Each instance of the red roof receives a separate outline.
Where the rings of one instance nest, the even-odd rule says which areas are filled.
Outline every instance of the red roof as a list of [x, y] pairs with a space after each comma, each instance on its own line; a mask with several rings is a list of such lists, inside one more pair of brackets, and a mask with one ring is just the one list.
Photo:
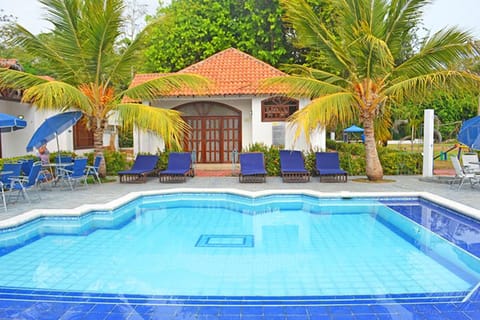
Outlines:
[[[262, 80], [273, 77], [286, 76], [286, 74], [272, 66], [234, 48], [230, 48], [211, 56], [204, 60], [179, 71], [178, 73], [188, 73], [200, 75], [211, 81], [211, 85], [207, 91], [202, 92], [201, 96], [234, 95], [278, 94], [286, 93], [278, 87], [261, 88], [261, 84]], [[166, 74], [153, 73], [148, 74], [137, 74], [132, 81], [130, 88], [142, 83], [159, 77]], [[180, 89], [165, 96], [188, 96], [199, 95], [188, 89]]]

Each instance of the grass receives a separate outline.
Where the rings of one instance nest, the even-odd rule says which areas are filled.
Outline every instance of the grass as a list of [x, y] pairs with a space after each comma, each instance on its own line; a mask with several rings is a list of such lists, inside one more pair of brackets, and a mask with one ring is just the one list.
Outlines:
[[[447, 160], [441, 160], [438, 158], [434, 160], [434, 169], [454, 169], [449, 158], [452, 155], [456, 156], [458, 154], [459, 148], [457, 148], [450, 150], [453, 147], [457, 145], [456, 141], [448, 142], [438, 143], [434, 144], [434, 155], [437, 156], [442, 152], [447, 152], [448, 150], [447, 156]], [[387, 147], [399, 150], [418, 152], [423, 152], [423, 144], [403, 144], [401, 145], [390, 145]], [[462, 148], [462, 152], [468, 151], [468, 148]]]

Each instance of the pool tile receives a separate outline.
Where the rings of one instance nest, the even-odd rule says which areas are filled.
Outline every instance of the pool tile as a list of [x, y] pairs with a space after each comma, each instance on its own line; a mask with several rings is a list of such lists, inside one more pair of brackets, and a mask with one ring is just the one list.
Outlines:
[[84, 315], [84, 313], [77, 312], [73, 312], [67, 311], [58, 318], [60, 320], [79, 320], [83, 319]]
[[[81, 292], [68, 292], [41, 290], [31, 290], [0, 288], [0, 318], [12, 318], [20, 316], [40, 315], [43, 320], [51, 317], [55, 319], [77, 319], [79, 315], [87, 319], [146, 319], [227, 320], [271, 319], [298, 320], [342, 320], [346, 319], [359, 320], [397, 320], [401, 319], [416, 320], [480, 320], [480, 290], [473, 291], [469, 302], [462, 303], [460, 297], [467, 292], [453, 292], [429, 296], [420, 294], [379, 296], [371, 296], [363, 295], [360, 301], [361, 280], [355, 280], [355, 273], [345, 273], [345, 277], [355, 281], [351, 283], [359, 295], [337, 296], [329, 294], [313, 299], [307, 299], [297, 295], [291, 300], [280, 297], [273, 297], [267, 301], [260, 297], [244, 297], [243, 302], [237, 296], [233, 302], [232, 297], [204, 297], [200, 296], [188, 297], [158, 297], [154, 296], [102, 294], [94, 295], [85, 295]], [[417, 283], [410, 283], [408, 279], [404, 279], [402, 274], [393, 272], [385, 267], [381, 260], [373, 265], [380, 277], [391, 272], [402, 285], [395, 287], [394, 283], [386, 283], [397, 290], [406, 290]], [[29, 259], [42, 259], [39, 255], [16, 260], [19, 264], [15, 273], [10, 276], [15, 278], [28, 270]], [[326, 288], [334, 289], [338, 283], [328, 282], [328, 278], [324, 279], [315, 278], [313, 284], [303, 279], [300, 283], [306, 288], [318, 287], [318, 283], [324, 284]], [[237, 245], [241, 239], [213, 239], [211, 245]], [[407, 209], [403, 214], [419, 221], [418, 210]], [[468, 248], [475, 255], [480, 256], [480, 246]], [[427, 278], [437, 286], [443, 285], [442, 279]], [[372, 267], [368, 265], [357, 265], [357, 269]], [[342, 305], [347, 299], [351, 300], [349, 306]], [[460, 222], [468, 224], [468, 220], [461, 217]], [[50, 281], [55, 280], [55, 276], [49, 276], [46, 280]], [[302, 270], [307, 274], [313, 274], [313, 270]], [[344, 236], [327, 233], [324, 236]], [[107, 232], [102, 239], [108, 239]], [[108, 255], [108, 251], [104, 249], [103, 254]], [[57, 298], [65, 302], [56, 302]], [[179, 303], [179, 306], [168, 305]], [[282, 288], [273, 287], [278, 291]], [[446, 232], [443, 236], [450, 236]], [[125, 304], [125, 300], [132, 304]]]
[[242, 310], [242, 317], [245, 316], [263, 316], [264, 312], [263, 307], [243, 307]]

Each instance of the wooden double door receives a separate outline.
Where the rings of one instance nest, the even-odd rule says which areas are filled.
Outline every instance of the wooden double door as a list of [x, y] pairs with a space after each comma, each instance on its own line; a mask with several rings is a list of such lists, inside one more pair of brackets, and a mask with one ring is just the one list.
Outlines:
[[[182, 106], [180, 110], [184, 113], [183, 117], [192, 129], [184, 141], [184, 151], [193, 152], [198, 163], [228, 163], [232, 161], [232, 155], [234, 151], [240, 152], [241, 148], [241, 112], [230, 107], [216, 103], [204, 102], [206, 103], [193, 103], [188, 106]], [[187, 113], [185, 109], [190, 109]]]

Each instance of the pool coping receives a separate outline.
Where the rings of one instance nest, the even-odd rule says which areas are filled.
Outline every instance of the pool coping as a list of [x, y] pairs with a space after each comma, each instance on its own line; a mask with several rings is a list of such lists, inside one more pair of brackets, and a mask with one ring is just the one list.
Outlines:
[[119, 198], [106, 203], [92, 204], [82, 205], [72, 209], [36, 209], [28, 211], [6, 220], [0, 221], [0, 230], [19, 226], [23, 224], [39, 218], [50, 217], [74, 217], [81, 216], [93, 211], [112, 211], [126, 204], [143, 196], [147, 196], [178, 193], [229, 193], [254, 198], [272, 195], [287, 194], [298, 194], [323, 198], [361, 198], [384, 197], [418, 197], [435, 203], [458, 212], [462, 214], [480, 221], [480, 210], [428, 192], [351, 192], [347, 191], [335, 192], [319, 192], [307, 189], [289, 190], [273, 190], [249, 191], [232, 188], [173, 188], [166, 190], [149, 190], [133, 192]]

